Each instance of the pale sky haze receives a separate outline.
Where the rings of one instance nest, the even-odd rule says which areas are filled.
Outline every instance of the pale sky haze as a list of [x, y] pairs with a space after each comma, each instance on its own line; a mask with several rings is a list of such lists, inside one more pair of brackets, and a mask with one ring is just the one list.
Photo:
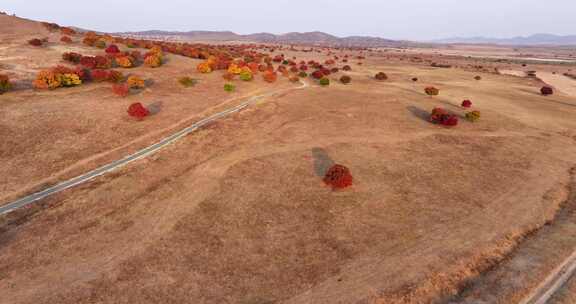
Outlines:
[[500, 38], [538, 33], [548, 33], [564, 35], [576, 35], [576, 0], [475, 0], [398, 0], [394, 1], [376, 0], [331, 1], [321, 0], [312, 1], [292, 0], [197, 1], [173, 0], [152, 1], [146, 0], [97, 0], [93, 1], [35, 0], [2, 0], [0, 10], [23, 17], [107, 32], [136, 31], [153, 29], [186, 31], [191, 30], [229, 30], [242, 34], [261, 32], [269, 32], [277, 34], [295, 31], [322, 31], [339, 36], [360, 35], [378, 36], [391, 39], [428, 40], [458, 36], [486, 36]]

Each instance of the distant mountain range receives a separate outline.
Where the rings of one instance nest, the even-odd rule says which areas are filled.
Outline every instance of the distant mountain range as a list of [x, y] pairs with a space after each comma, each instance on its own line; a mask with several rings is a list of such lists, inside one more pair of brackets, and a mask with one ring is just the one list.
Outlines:
[[560, 45], [558, 46], [576, 45], [576, 35], [563, 36], [550, 34], [535, 34], [530, 36], [507, 38], [499, 38], [477, 37], [462, 38], [460, 37], [437, 40], [432, 41], [436, 43], [454, 43], [477, 44], [487, 44], [510, 45], [517, 45], [521, 46], [530, 45]]
[[229, 31], [190, 31], [186, 32], [170, 31], [151, 30], [149, 31], [131, 32], [115, 33], [119, 35], [135, 37], [196, 41], [239, 41], [269, 43], [297, 44], [352, 47], [394, 47], [409, 44], [409, 42], [386, 39], [378, 37], [361, 36], [339, 37], [322, 32], [317, 31], [300, 33], [296, 32], [278, 35], [267, 33], [261, 33], [242, 35]]

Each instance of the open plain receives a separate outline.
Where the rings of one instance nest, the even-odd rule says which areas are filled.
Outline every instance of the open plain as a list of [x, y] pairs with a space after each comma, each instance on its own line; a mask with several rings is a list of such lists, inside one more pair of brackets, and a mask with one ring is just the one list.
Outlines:
[[[73, 43], [60, 43], [61, 34], [33, 21], [0, 15], [0, 26], [11, 29], [0, 35], [0, 74], [8, 75], [15, 87], [0, 97], [0, 205], [124, 157], [208, 116], [241, 103], [254, 96], [268, 94], [240, 112], [215, 121], [154, 154], [71, 189], [55, 194], [30, 206], [0, 216], [0, 303], [228, 303], [251, 304], [280, 303], [478, 303], [518, 303], [576, 248], [573, 226], [576, 221], [576, 80], [562, 75], [576, 70], [576, 63], [497, 61], [502, 51], [474, 50], [475, 57], [438, 49], [357, 49], [277, 45], [218, 46], [214, 49], [236, 48], [270, 58], [283, 54], [281, 62], [271, 62], [275, 70], [286, 61], [305, 62], [311, 75], [313, 62], [339, 69], [324, 76], [331, 82], [326, 87], [309, 75], [290, 82], [291, 73], [279, 73], [277, 82], [267, 83], [257, 71], [252, 81], [221, 79], [226, 70], [201, 73], [197, 67], [208, 58], [191, 58], [165, 51], [162, 67], [139, 66], [121, 71], [126, 75], [137, 75], [146, 80], [146, 87], [123, 98], [115, 95], [107, 82], [85, 83], [76, 87], [41, 90], [31, 87], [38, 71], [58, 65], [71, 65], [61, 60], [64, 52], [99, 55], [105, 51], [82, 43], [83, 33], [73, 35]], [[352, 187], [336, 191], [322, 181], [333, 164], [346, 165], [354, 179]], [[451, 127], [430, 123], [430, 111], [439, 106], [459, 119], [458, 125]], [[573, 303], [575, 287], [572, 279], [550, 303]], [[150, 115], [139, 121], [128, 115], [125, 110], [136, 101], [150, 109]], [[470, 99], [482, 116], [479, 121], [468, 121], [461, 101]], [[185, 75], [198, 80], [193, 87], [184, 87], [176, 80]], [[44, 47], [29, 46], [29, 39], [49, 37]], [[499, 73], [503, 71], [537, 71], [535, 77]], [[144, 47], [129, 48], [118, 39], [120, 50], [150, 51]], [[543, 96], [539, 90], [544, 86], [554, 87], [554, 95]], [[552, 58], [565, 50], [538, 49]], [[425, 87], [439, 88], [439, 96], [427, 96]], [[227, 81], [236, 85], [233, 93], [222, 89]], [[338, 81], [345, 74], [353, 79], [348, 85]], [[377, 72], [386, 72], [387, 80], [375, 80]], [[430, 66], [437, 62], [450, 67]]]

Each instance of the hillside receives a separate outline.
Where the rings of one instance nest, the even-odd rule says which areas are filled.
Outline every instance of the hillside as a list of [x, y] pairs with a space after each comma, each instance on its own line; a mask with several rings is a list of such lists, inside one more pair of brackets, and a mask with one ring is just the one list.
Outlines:
[[22, 38], [22, 36], [37, 35], [48, 35], [48, 30], [39, 22], [34, 21], [14, 16], [10, 16], [5, 14], [0, 14], [0, 35], [5, 39], [13, 39]]
[[239, 41], [269, 43], [300, 44], [326, 46], [344, 46], [367, 47], [389, 47], [394, 46], [407, 45], [409, 42], [398, 41], [376, 37], [361, 36], [339, 37], [318, 31], [301, 33], [297, 32], [293, 32], [279, 35], [268, 33], [260, 33], [244, 35], [239, 34], [229, 31], [190, 31], [186, 32], [151, 30], [150, 31], [132, 32], [124, 32], [116, 34], [126, 36], [148, 38], [170, 38], [182, 40], [199, 41]]

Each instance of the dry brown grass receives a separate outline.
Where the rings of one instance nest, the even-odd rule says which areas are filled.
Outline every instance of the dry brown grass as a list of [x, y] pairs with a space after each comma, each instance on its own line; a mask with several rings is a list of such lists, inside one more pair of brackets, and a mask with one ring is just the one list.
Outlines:
[[[479, 73], [456, 69], [438, 69], [370, 56], [362, 66], [354, 66], [352, 85], [338, 84], [339, 73], [331, 76], [333, 83], [328, 89], [315, 86], [270, 98], [243, 112], [205, 128], [149, 158], [42, 202], [34, 212], [15, 214], [0, 222], [0, 303], [274, 303], [428, 303], [458, 293], [465, 284], [495, 266], [512, 251], [525, 234], [551, 221], [565, 198], [561, 191], [569, 179], [568, 168], [574, 167], [576, 116], [574, 99], [563, 95], [542, 98], [538, 93], [538, 80], [483, 73], [481, 82], [472, 78]], [[198, 86], [185, 90], [175, 80], [180, 75], [195, 75], [195, 61], [170, 55], [168, 64], [154, 71], [140, 67], [136, 74], [156, 80], [149, 90], [121, 101], [107, 101], [99, 85], [42, 93], [25, 90], [3, 96], [0, 104], [3, 126], [0, 136], [4, 145], [0, 175], [9, 177], [2, 190], [8, 196], [76, 165], [75, 173], [125, 152], [124, 143], [131, 141], [127, 151], [150, 142], [187, 117], [198, 117], [218, 109], [229, 96], [222, 91], [220, 75], [201, 76]], [[483, 116], [479, 123], [462, 122], [457, 128], [448, 129], [428, 123], [424, 114], [437, 105], [463, 115], [459, 105], [464, 98], [472, 100]], [[322, 182], [323, 170], [333, 161], [349, 167], [355, 179], [352, 189], [334, 192]], [[132, 100], [163, 101], [162, 113], [137, 125], [120, 115]], [[259, 82], [239, 84], [239, 95], [295, 85], [282, 78], [273, 86]], [[428, 84], [441, 88], [441, 95], [430, 99], [422, 91]], [[390, 78], [383, 84], [370, 78], [377, 71], [385, 71]], [[30, 119], [39, 107], [45, 114], [39, 119]], [[17, 47], [0, 50], [13, 55]], [[43, 160], [33, 167], [32, 160]]]

